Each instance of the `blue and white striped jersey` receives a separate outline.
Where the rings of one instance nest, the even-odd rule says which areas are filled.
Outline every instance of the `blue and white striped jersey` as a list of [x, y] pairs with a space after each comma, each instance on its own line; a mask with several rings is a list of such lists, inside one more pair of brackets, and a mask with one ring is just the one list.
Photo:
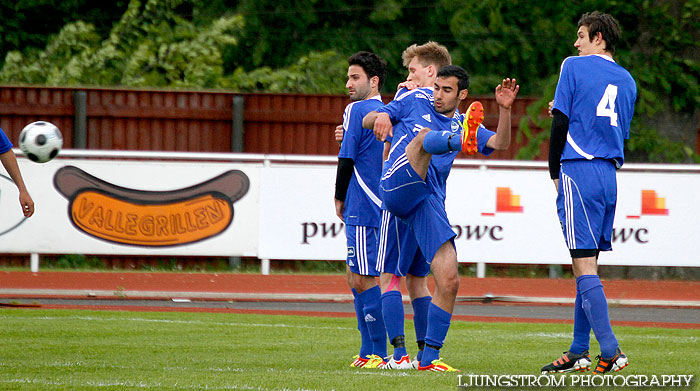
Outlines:
[[627, 70], [616, 63], [607, 55], [588, 55], [566, 58], [562, 63], [560, 77], [556, 89], [553, 108], [558, 110], [569, 118], [567, 141], [560, 160], [571, 160], [600, 158], [615, 160], [619, 168], [624, 162], [624, 140], [628, 138], [637, 92], [635, 81]]
[[365, 115], [376, 110], [383, 105], [382, 98], [378, 95], [368, 99], [351, 103], [346, 107], [343, 116], [344, 135], [338, 158], [351, 158], [354, 162], [354, 172], [348, 188], [345, 202], [344, 221], [347, 225], [355, 225], [375, 227], [379, 227], [381, 202], [378, 195], [379, 182], [382, 166], [383, 142], [377, 140], [372, 130], [362, 127], [362, 121]]

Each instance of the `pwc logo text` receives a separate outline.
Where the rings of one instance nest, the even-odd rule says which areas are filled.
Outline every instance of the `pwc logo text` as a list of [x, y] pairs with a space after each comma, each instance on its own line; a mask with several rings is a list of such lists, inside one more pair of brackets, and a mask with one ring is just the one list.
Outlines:
[[114, 243], [136, 246], [153, 247], [178, 246], [200, 241], [218, 235], [228, 228], [233, 220], [234, 212], [233, 204], [249, 191], [249, 178], [240, 170], [230, 170], [216, 177], [189, 187], [167, 191], [150, 191], [126, 188], [112, 184], [89, 174], [74, 166], [67, 166], [58, 170], [54, 177], [54, 187], [69, 201], [68, 213], [71, 223], [79, 230], [93, 237]]

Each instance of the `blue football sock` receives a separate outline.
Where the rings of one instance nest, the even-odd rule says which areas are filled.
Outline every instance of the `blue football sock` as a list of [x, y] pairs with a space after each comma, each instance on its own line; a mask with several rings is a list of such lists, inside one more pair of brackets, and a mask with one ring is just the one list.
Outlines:
[[[412, 303], [414, 314], [414, 326], [416, 337], [416, 341], [419, 343], [424, 342], [427, 328], [428, 309], [432, 298], [431, 296], [423, 296], [425, 297], [418, 298], [412, 301]], [[419, 362], [422, 359], [423, 349], [419, 349], [416, 358]]]
[[364, 313], [362, 301], [359, 299], [358, 294], [353, 287], [352, 291], [354, 298], [354, 304], [358, 326], [361, 336], [360, 356], [364, 358], [372, 354], [372, 350], [373, 344], [371, 339], [369, 333], [367, 326], [364, 320]]
[[452, 133], [448, 131], [431, 131], [425, 134], [423, 142], [423, 147], [429, 154], [442, 154], [453, 151], [461, 151], [461, 135], [458, 133]]
[[432, 361], [439, 358], [439, 350], [442, 346], [450, 325], [451, 318], [451, 314], [438, 307], [438, 306], [430, 302], [428, 313], [428, 323], [425, 341], [426, 345], [421, 360], [421, 366], [424, 367], [430, 365]]
[[[401, 292], [392, 290], [384, 293], [381, 297], [382, 305], [382, 312], [388, 336], [390, 342], [393, 342], [396, 337], [404, 337], [404, 311]], [[394, 347], [393, 355], [395, 360], [399, 360], [403, 356], [407, 354], [406, 347], [405, 346]]]
[[387, 357], [387, 333], [382, 313], [381, 302], [381, 291], [378, 285], [361, 293], [357, 296], [360, 298], [364, 306], [364, 319], [366, 324], [373, 344], [372, 353], [382, 358]]
[[580, 354], [589, 349], [590, 343], [590, 336], [591, 326], [587, 316], [583, 308], [581, 294], [577, 286], [577, 292], [575, 302], [574, 322], [573, 341], [569, 349], [570, 352], [574, 354]]
[[601, 354], [603, 358], [612, 358], [615, 354], [615, 352], [618, 347], [618, 343], [612, 330], [608, 314], [608, 307], [602, 284], [597, 275], [582, 275], [577, 278], [577, 286], [581, 293], [582, 305], [601, 349]]

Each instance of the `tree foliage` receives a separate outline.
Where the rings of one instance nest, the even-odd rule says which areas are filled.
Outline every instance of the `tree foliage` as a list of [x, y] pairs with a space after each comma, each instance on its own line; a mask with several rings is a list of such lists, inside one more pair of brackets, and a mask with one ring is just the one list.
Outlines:
[[8, 54], [5, 65], [0, 73], [0, 81], [56, 85], [114, 85], [137, 86], [218, 87], [224, 75], [221, 47], [237, 44], [237, 32], [243, 27], [242, 17], [238, 15], [222, 16], [203, 26], [196, 26], [178, 13], [178, 6], [186, 0], [147, 0], [144, 4], [137, 0], [132, 0], [124, 14], [105, 40], [101, 40], [95, 32], [94, 26], [80, 21], [68, 24], [49, 43], [44, 51], [29, 56], [15, 51]]

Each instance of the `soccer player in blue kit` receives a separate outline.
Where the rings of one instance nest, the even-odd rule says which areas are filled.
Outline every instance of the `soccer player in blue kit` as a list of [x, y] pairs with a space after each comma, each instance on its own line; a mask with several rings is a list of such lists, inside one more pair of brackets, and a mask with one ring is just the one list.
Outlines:
[[[382, 206], [379, 245], [376, 268], [381, 273], [380, 279], [382, 310], [389, 339], [394, 348], [394, 353], [385, 359], [381, 369], [417, 369], [422, 353], [427, 324], [427, 313], [431, 297], [427, 285], [426, 276], [418, 276], [398, 269], [398, 264], [409, 265], [417, 257], [422, 257], [414, 237], [407, 226]], [[407, 80], [399, 84], [395, 98], [400, 97], [410, 90], [420, 87], [433, 87], [439, 68], [451, 64], [451, 57], [446, 47], [435, 42], [431, 41], [421, 45], [414, 44], [406, 48], [402, 54], [403, 65], [408, 69]], [[404, 311], [400, 286], [402, 277], [406, 277], [406, 286], [412, 303], [416, 338], [419, 349], [417, 359], [411, 362], [405, 346]], [[343, 125], [336, 127], [335, 138], [341, 144], [344, 136]], [[384, 158], [388, 157], [392, 137], [387, 137], [384, 146]], [[452, 162], [457, 152], [434, 157]]]
[[456, 254], [453, 239], [455, 235], [446, 216], [444, 183], [451, 167], [454, 155], [443, 164], [435, 164], [434, 154], [443, 154], [469, 148], [466, 136], [478, 128], [483, 137], [481, 146], [482, 153], [488, 153], [487, 149], [506, 149], [510, 142], [510, 109], [519, 89], [514, 80], [506, 79], [496, 89], [496, 99], [500, 108], [498, 130], [496, 134], [479, 126], [484, 114], [481, 104], [472, 104], [467, 114], [468, 131], [462, 132], [460, 123], [454, 119], [454, 114], [460, 102], [467, 97], [470, 76], [460, 66], [444, 66], [438, 71], [434, 89], [420, 88], [403, 94], [387, 105], [367, 115], [363, 121], [364, 127], [373, 128], [378, 139], [383, 140], [390, 133], [393, 137], [388, 159], [384, 165], [380, 187], [380, 193], [387, 209], [408, 225], [423, 256], [404, 267], [412, 274], [425, 277], [432, 271], [437, 286], [428, 308], [425, 348], [417, 370], [436, 371], [456, 371], [438, 356], [448, 330], [459, 283]]
[[0, 161], [14, 182], [19, 192], [19, 200], [22, 211], [25, 217], [31, 217], [34, 212], [34, 203], [26, 188], [16, 157], [12, 149], [13, 145], [2, 129], [0, 127]]
[[[382, 309], [385, 323], [390, 342], [394, 348], [393, 353], [385, 359], [384, 369], [417, 369], [424, 347], [428, 310], [431, 299], [431, 295], [427, 285], [427, 276], [412, 273], [406, 268], [415, 260], [424, 259], [416, 241], [408, 226], [383, 207], [381, 219], [379, 251], [377, 259], [377, 269], [381, 272], [380, 281], [382, 292]], [[446, 47], [435, 42], [431, 41], [421, 45], [414, 44], [406, 48], [402, 54], [403, 63], [409, 72], [406, 81], [401, 84], [394, 98], [398, 99], [413, 89], [421, 87], [433, 88], [439, 69], [451, 64], [451, 57]], [[404, 311], [400, 286], [402, 277], [406, 277], [406, 285], [413, 309], [413, 316], [416, 341], [418, 345], [418, 353], [412, 363], [405, 347]], [[452, 162], [457, 152], [433, 157], [437, 161]], [[385, 159], [388, 158], [391, 141], [390, 136], [385, 139]], [[399, 264], [406, 267], [399, 268]]]
[[563, 62], [552, 109], [553, 120], [550, 139], [549, 162], [550, 175], [558, 192], [557, 209], [566, 244], [570, 252], [577, 289], [575, 304], [573, 341], [568, 351], [555, 361], [542, 367], [542, 373], [590, 370], [589, 342], [591, 328], [602, 350], [593, 374], [618, 371], [628, 365], [628, 359], [620, 349], [610, 323], [606, 298], [597, 270], [597, 261], [600, 251], [610, 251], [617, 194], [616, 171], [624, 162], [623, 143], [628, 137], [636, 98], [636, 84], [630, 73], [614, 61], [612, 57], [620, 37], [620, 26], [612, 16], [597, 11], [582, 15], [578, 23], [577, 39], [574, 44], [580, 56], [566, 58]]
[[376, 261], [381, 202], [378, 195], [378, 188], [382, 162], [383, 143], [377, 140], [371, 130], [362, 127], [362, 120], [365, 115], [383, 105], [379, 92], [384, 82], [386, 74], [386, 64], [378, 55], [368, 52], [358, 52], [348, 58], [348, 80], [346, 84], [352, 102], [345, 109], [343, 117], [344, 139], [339, 152], [335, 192], [335, 207], [337, 216], [345, 223], [347, 240], [347, 267], [348, 281], [353, 294], [356, 314], [362, 342], [359, 355], [354, 358], [351, 367], [377, 368], [384, 364], [383, 358], [387, 353], [386, 332], [381, 309], [381, 291], [374, 278], [380, 274], [376, 269]]

